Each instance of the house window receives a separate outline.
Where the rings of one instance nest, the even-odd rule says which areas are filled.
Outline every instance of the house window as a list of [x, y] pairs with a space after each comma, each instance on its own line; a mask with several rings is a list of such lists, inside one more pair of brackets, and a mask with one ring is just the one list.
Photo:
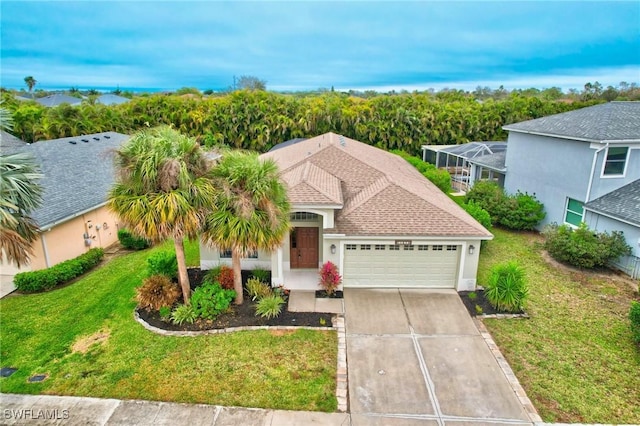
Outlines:
[[229, 250], [221, 250], [220, 253], [220, 258], [231, 259], [232, 257], [232, 252], [229, 248]]
[[398, 251], [399, 249], [399, 245], [389, 245], [389, 250], [392, 251]]
[[403, 248], [405, 251], [412, 251], [414, 250], [414, 246], [412, 245], [404, 245]]
[[457, 250], [457, 246], [455, 245], [447, 245], [446, 248], [447, 251], [455, 251]]
[[366, 245], [362, 244], [364, 245], [360, 245], [360, 249], [363, 250], [371, 250], [371, 245], [367, 244]]
[[565, 222], [575, 226], [579, 226], [583, 219], [583, 203], [574, 199], [568, 198], [567, 206], [566, 211], [565, 218]]
[[375, 250], [385, 250], [386, 245], [382, 245], [376, 244], [375, 246]]
[[355, 250], [357, 249], [357, 245], [355, 244], [346, 244], [345, 247], [346, 250]]
[[443, 249], [443, 245], [433, 245], [432, 248], [433, 251], [442, 251]]
[[427, 251], [428, 249], [428, 245], [419, 245], [417, 246], [419, 251]]
[[317, 221], [318, 219], [318, 215], [314, 213], [308, 212], [295, 212], [290, 214], [290, 220], [295, 221]]
[[607, 155], [604, 166], [603, 171], [603, 176], [620, 176], [624, 175], [627, 159], [629, 147], [609, 147], [607, 151]]
[[250, 252], [247, 257], [249, 259], [258, 259], [258, 254], [257, 250], [254, 250]]

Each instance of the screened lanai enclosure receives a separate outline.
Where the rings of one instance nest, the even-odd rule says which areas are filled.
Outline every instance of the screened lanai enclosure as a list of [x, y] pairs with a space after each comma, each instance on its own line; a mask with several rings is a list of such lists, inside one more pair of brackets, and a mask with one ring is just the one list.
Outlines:
[[476, 180], [489, 180], [495, 182], [502, 187], [504, 183], [505, 169], [506, 142], [472, 142], [461, 145], [422, 145], [423, 160], [450, 172], [452, 189], [458, 192], [467, 192]]

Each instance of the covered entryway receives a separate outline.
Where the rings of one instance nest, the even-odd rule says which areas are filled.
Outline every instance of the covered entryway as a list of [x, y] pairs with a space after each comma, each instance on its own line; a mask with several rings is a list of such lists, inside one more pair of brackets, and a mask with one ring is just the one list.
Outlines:
[[291, 269], [311, 268], [318, 268], [318, 242], [319, 231], [317, 227], [295, 227], [290, 234], [290, 265]]
[[456, 285], [461, 246], [457, 245], [396, 245], [364, 244], [345, 244], [343, 274], [343, 282], [345, 287], [405, 287], [428, 288], [455, 288]]

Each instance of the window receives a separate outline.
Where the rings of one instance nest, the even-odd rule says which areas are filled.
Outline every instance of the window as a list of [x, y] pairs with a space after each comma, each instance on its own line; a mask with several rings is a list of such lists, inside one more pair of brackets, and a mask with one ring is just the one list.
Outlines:
[[249, 259], [258, 259], [258, 254], [257, 250], [253, 250], [255, 251], [250, 252], [247, 257]]
[[457, 246], [455, 245], [447, 245], [446, 248], [447, 251], [455, 251], [457, 250]]
[[367, 244], [362, 244], [364, 245], [360, 245], [360, 249], [363, 250], [371, 250], [371, 245]]
[[346, 244], [345, 247], [346, 250], [355, 250], [357, 249], [357, 245], [355, 244]]
[[428, 245], [418, 245], [417, 248], [418, 246], [418, 251], [427, 251], [428, 249]]
[[392, 251], [398, 251], [399, 249], [399, 245], [389, 245], [389, 250]]
[[443, 245], [433, 245], [432, 248], [433, 251], [442, 251], [443, 249]]
[[385, 250], [386, 245], [382, 245], [376, 244], [375, 246], [375, 250]]
[[412, 245], [404, 245], [403, 248], [405, 251], [412, 251], [414, 250], [414, 246]]
[[232, 258], [232, 253], [230, 249], [228, 250], [221, 250], [220, 253], [220, 258], [228, 258], [228, 259]]
[[565, 222], [575, 226], [579, 226], [583, 219], [583, 203], [574, 199], [568, 198], [567, 206], [566, 211], [565, 218]]
[[603, 176], [611, 176], [624, 175], [627, 157], [629, 148], [627, 147], [608, 147], [607, 154], [603, 170]]

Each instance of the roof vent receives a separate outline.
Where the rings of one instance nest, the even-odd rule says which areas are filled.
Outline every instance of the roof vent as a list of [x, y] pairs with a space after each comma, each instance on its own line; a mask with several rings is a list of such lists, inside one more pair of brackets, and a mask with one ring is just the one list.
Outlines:
[[69, 143], [74, 145], [78, 143], [74, 140], [70, 140]]
[[81, 139], [82, 142], [88, 143], [90, 141], [87, 139]]
[[98, 137], [93, 137], [94, 140], [98, 141], [101, 139]]
[[344, 137], [342, 136], [339, 137], [340, 145], [344, 147], [345, 145], [346, 147], [346, 142]]
[[110, 139], [110, 136], [108, 135], [104, 135], [105, 140], [106, 139]]

